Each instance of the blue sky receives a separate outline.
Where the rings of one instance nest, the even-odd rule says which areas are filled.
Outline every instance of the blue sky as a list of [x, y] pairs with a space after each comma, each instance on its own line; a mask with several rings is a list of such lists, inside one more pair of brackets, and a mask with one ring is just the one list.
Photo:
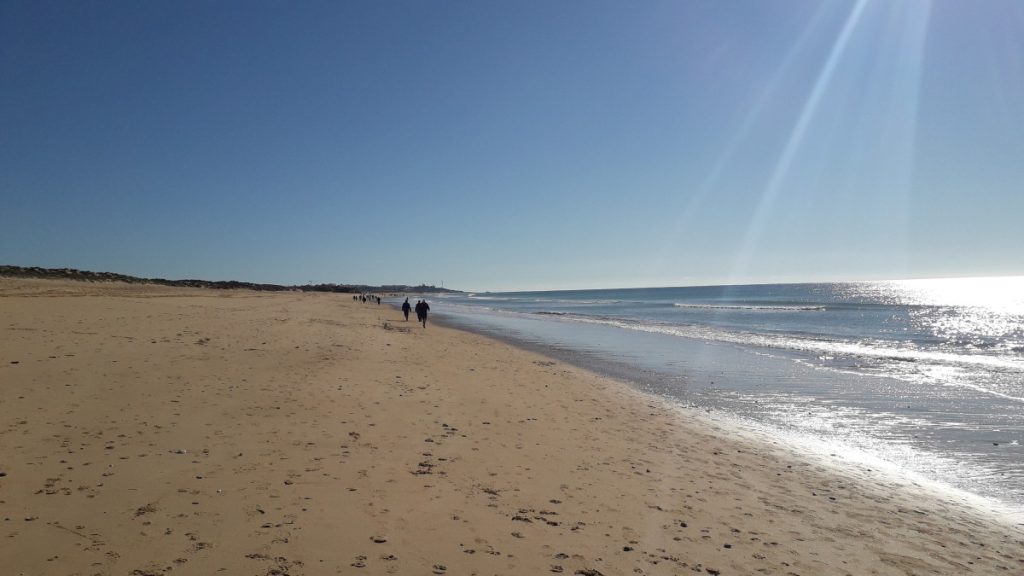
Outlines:
[[235, 279], [264, 282], [425, 283], [472, 290], [546, 289], [1024, 274], [1024, 3], [1013, 0], [977, 2], [873, 1], [461, 2], [46, 2], [2, 0], [0, 18], [0, 263], [78, 268], [173, 278]]

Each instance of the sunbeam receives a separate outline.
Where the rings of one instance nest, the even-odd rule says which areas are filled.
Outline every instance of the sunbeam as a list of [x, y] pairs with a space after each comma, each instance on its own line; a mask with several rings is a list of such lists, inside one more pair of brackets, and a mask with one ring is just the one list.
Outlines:
[[882, 182], [890, 192], [888, 205], [894, 214], [893, 239], [889, 256], [901, 269], [901, 273], [908, 269], [907, 249], [913, 214], [914, 177], [921, 85], [931, 0], [919, 2], [898, 3], [887, 6], [891, 11], [886, 32], [894, 45], [884, 44], [885, 49], [892, 48], [895, 52], [894, 57], [885, 59], [883, 65], [887, 67], [885, 77], [891, 79], [884, 95], [885, 116], [888, 121], [876, 142], [881, 147], [886, 166]]
[[740, 146], [747, 141], [754, 126], [764, 115], [766, 106], [775, 96], [780, 86], [788, 76], [795, 60], [805, 50], [809, 40], [822, 21], [826, 11], [826, 4], [820, 4], [816, 9], [808, 24], [780, 61], [768, 84], [759, 92], [753, 104], [743, 116], [742, 120], [713, 165], [702, 180], [700, 185], [689, 197], [684, 208], [679, 214], [670, 230], [671, 235], [662, 245], [660, 261], [667, 265], [677, 259], [675, 251], [681, 238], [687, 233], [687, 223], [691, 221], [711, 193], [715, 191], [726, 168], [730, 166]]
[[792, 163], [831, 79], [867, 4], [867, 0], [859, 0], [852, 9], [824, 64], [804, 105], [800, 115], [789, 136], [751, 219], [736, 256], [730, 280], [739, 279], [748, 267], [755, 245], [760, 236], [782, 184], [789, 172]]

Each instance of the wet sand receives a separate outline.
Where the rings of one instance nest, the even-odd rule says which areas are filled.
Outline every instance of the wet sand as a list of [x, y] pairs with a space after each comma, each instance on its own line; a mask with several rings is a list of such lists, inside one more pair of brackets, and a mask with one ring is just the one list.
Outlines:
[[487, 338], [430, 324], [425, 330], [388, 306], [356, 303], [347, 295], [204, 290], [118, 284], [0, 279], [0, 558], [7, 574], [153, 575], [158, 574], [697, 574], [1024, 574], [1024, 530], [949, 496], [927, 494], [911, 483], [866, 473], [850, 475], [795, 454], [785, 447], [741, 434], [603, 377]]

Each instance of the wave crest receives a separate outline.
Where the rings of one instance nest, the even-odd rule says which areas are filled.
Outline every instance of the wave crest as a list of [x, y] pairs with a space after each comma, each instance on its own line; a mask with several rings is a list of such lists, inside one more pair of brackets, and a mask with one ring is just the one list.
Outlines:
[[824, 311], [828, 308], [823, 305], [746, 305], [704, 304], [679, 303], [673, 303], [674, 307], [687, 309], [732, 310], [774, 311]]

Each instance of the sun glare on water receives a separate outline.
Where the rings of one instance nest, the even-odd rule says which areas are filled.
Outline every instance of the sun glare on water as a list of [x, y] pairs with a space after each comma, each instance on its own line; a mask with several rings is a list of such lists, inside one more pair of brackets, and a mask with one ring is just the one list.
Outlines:
[[1005, 352], [1019, 354], [1024, 344], [1024, 276], [900, 280], [881, 282], [866, 282], [856, 289], [860, 293], [894, 305], [921, 307], [910, 312], [913, 322], [922, 326], [927, 326], [932, 333], [948, 341]]
[[1003, 314], [1024, 315], [1024, 276], [1016, 277], [987, 277], [903, 280], [890, 282], [892, 295], [900, 304], [978, 308], [983, 308]]

